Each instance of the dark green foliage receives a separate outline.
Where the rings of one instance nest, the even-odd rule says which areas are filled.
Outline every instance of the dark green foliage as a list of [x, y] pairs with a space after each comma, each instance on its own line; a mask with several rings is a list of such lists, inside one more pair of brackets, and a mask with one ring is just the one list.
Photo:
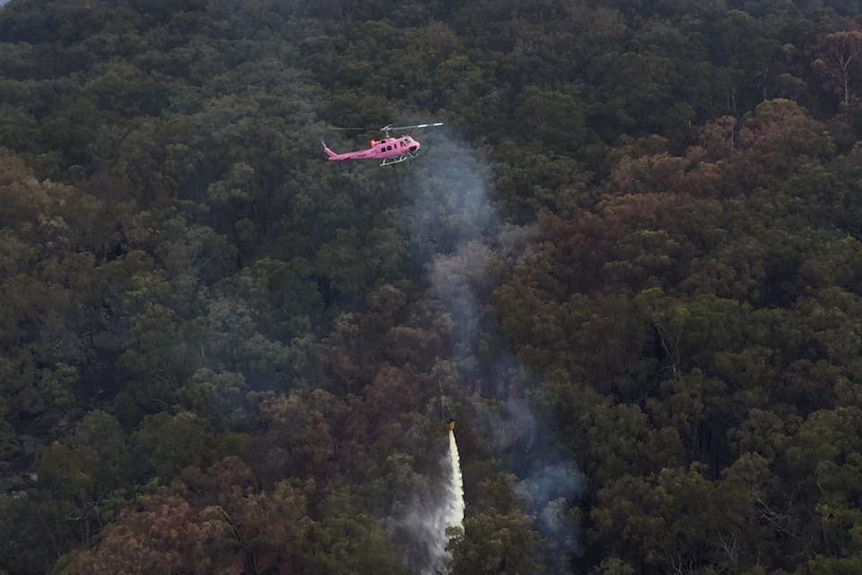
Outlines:
[[[458, 416], [468, 503], [465, 530], [451, 532], [452, 573], [751, 574], [857, 573], [862, 549], [862, 188], [862, 66], [858, 2], [562, 0], [306, 1], [261, 0], [11, 0], [0, 9], [0, 573], [16, 575], [43, 573], [414, 573], [408, 517], [441, 482], [446, 418]], [[426, 145], [423, 158], [391, 168], [324, 162], [320, 139], [340, 150], [362, 147], [381, 125], [445, 120], [445, 129], [412, 134]], [[520, 490], [547, 451], [575, 461], [585, 478], [580, 491], [555, 501], [554, 517], [528, 507]]]

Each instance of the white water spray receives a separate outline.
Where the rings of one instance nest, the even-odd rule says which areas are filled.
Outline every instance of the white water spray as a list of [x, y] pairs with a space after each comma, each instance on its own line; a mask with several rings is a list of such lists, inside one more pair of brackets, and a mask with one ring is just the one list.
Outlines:
[[449, 475], [445, 488], [434, 506], [408, 520], [414, 535], [427, 552], [426, 559], [420, 563], [422, 575], [444, 575], [450, 572], [451, 555], [447, 548], [450, 535], [447, 531], [451, 528], [463, 529], [463, 522], [465, 511], [464, 493], [459, 454], [454, 431], [449, 430]]
[[451, 428], [449, 434], [450, 457], [451, 473], [448, 496], [446, 522], [447, 527], [456, 527], [463, 530], [463, 523], [465, 508], [463, 485], [463, 480], [460, 465], [460, 458], [454, 432]]
[[463, 485], [463, 480], [460, 465], [460, 458], [453, 428], [449, 429], [449, 451], [450, 475], [444, 499], [439, 509], [439, 517], [442, 521], [437, 520], [437, 528], [431, 543], [433, 558], [433, 569], [429, 572], [436, 575], [449, 572], [449, 566], [452, 556], [446, 548], [449, 538], [447, 531], [451, 528], [463, 529], [463, 523], [465, 508]]

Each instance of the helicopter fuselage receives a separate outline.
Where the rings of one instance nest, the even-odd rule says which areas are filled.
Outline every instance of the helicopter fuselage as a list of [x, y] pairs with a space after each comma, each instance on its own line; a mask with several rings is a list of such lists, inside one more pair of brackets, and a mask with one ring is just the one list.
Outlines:
[[370, 147], [366, 149], [342, 153], [335, 153], [323, 143], [324, 149], [330, 161], [367, 160], [380, 160], [382, 166], [401, 162], [414, 157], [421, 148], [421, 144], [408, 135], [396, 138], [386, 137], [380, 140], [371, 140]]

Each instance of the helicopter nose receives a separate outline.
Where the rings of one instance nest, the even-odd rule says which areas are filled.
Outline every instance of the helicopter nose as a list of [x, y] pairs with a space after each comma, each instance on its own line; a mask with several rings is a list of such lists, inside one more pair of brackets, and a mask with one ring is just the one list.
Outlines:
[[420, 148], [421, 147], [419, 143], [414, 141], [409, 147], [409, 151], [411, 152], [415, 152], [419, 150]]

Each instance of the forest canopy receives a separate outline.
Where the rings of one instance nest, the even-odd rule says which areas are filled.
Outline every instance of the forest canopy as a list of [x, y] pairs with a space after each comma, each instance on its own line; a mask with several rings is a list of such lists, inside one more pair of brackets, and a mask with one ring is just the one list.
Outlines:
[[[446, 422], [456, 418], [467, 506], [463, 527], [450, 533], [448, 570], [454, 575], [639, 574], [829, 575], [862, 572], [862, 3], [855, 0], [400, 0], [0, 0], [0, 540], [0, 575], [401, 573], [429, 573], [417, 522], [445, 481]], [[327, 163], [320, 141], [340, 151], [365, 147], [383, 125], [444, 121], [444, 127], [411, 134], [423, 143], [423, 155], [397, 166]]]

